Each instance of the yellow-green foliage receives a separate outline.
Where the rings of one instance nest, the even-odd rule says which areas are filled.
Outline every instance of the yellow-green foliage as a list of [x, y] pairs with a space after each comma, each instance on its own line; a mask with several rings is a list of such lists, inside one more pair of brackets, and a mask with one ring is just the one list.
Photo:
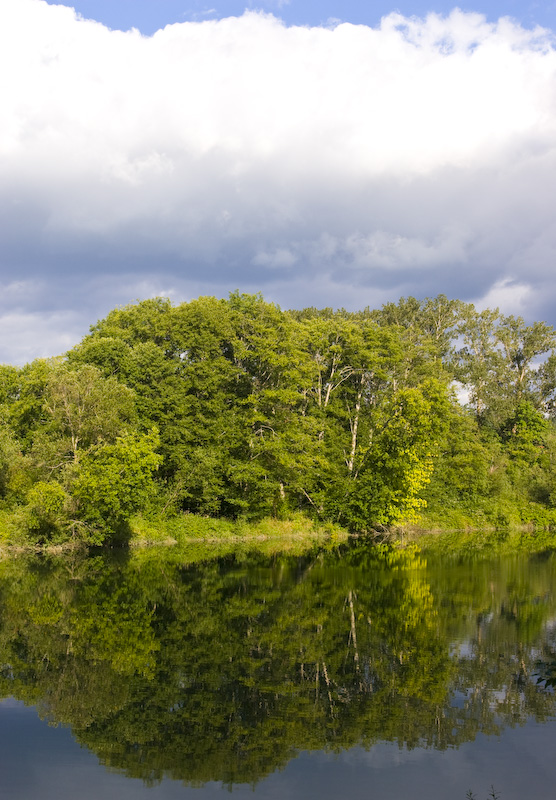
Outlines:
[[320, 524], [305, 515], [297, 514], [285, 520], [268, 517], [256, 522], [252, 522], [242, 519], [236, 521], [206, 517], [190, 514], [183, 514], [175, 516], [146, 519], [137, 515], [131, 518], [130, 525], [134, 541], [138, 544], [187, 544], [196, 540], [211, 543], [229, 542], [233, 543], [241, 540], [257, 542], [270, 541], [285, 542], [289, 540], [311, 541], [316, 539], [336, 543], [347, 540], [348, 533], [339, 526], [330, 523]]

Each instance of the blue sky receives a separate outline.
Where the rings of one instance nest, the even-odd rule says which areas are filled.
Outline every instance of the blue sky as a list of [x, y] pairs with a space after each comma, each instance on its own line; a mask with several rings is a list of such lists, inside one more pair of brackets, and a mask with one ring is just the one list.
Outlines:
[[202, 0], [76, 0], [67, 4], [72, 6], [85, 17], [99, 21], [114, 29], [127, 30], [134, 26], [147, 36], [168, 24], [241, 15], [247, 9], [260, 9], [277, 15], [289, 25], [323, 25], [330, 19], [336, 19], [355, 24], [376, 26], [381, 18], [394, 10], [408, 16], [414, 15], [423, 16], [429, 12], [448, 13], [456, 4], [464, 11], [478, 11], [492, 21], [508, 14], [526, 26], [539, 25], [556, 28], [556, 2], [529, 2], [522, 0], [506, 0], [502, 2], [489, 2], [483, 1], [454, 3], [438, 0], [431, 2], [420, 0], [402, 0], [395, 2], [379, 0], [217, 0], [213, 3]]
[[82, 0], [73, 7], [39, 0], [1, 0], [0, 5], [0, 75], [10, 79], [0, 81], [0, 361], [15, 363], [63, 352], [77, 342], [97, 320], [115, 306], [162, 294], [179, 303], [203, 294], [225, 297], [231, 291], [258, 292], [287, 309], [308, 306], [376, 307], [401, 297], [445, 295], [556, 325], [556, 40], [552, 29], [534, 29], [536, 22], [556, 28], [554, 4], [507, 3], [460, 10], [438, 4], [429, 17], [424, 6], [357, 2], [257, 0], [259, 4], [186, 0]]

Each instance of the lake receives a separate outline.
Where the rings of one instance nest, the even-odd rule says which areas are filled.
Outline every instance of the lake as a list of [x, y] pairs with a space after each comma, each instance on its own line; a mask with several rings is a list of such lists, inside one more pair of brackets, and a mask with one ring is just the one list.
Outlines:
[[469, 790], [484, 800], [493, 784], [503, 800], [552, 798], [556, 781], [556, 695], [556, 555], [552, 552], [503, 554], [490, 549], [423, 553], [413, 546], [398, 551], [357, 540], [347, 545], [269, 554], [198, 547], [178, 552], [172, 548], [80, 556], [9, 558], [0, 563], [0, 795], [11, 800], [61, 798], [220, 798], [230, 790], [239, 798], [338, 798], [386, 800], [407, 796], [418, 800], [463, 800]]

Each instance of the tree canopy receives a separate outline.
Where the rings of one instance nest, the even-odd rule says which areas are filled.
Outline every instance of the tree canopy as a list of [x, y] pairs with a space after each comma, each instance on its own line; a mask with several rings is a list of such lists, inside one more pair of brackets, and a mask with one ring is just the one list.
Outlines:
[[421, 520], [430, 523], [550, 523], [555, 517], [556, 481], [553, 411], [556, 392], [555, 331], [543, 322], [532, 324], [441, 296], [422, 300], [403, 298], [378, 310], [283, 310], [259, 296], [234, 293], [226, 300], [206, 296], [175, 306], [161, 297], [112, 310], [75, 348], [57, 359], [35, 361], [22, 368], [0, 367], [0, 514], [19, 536], [39, 543], [71, 537], [99, 543], [124, 530], [134, 512], [161, 518], [183, 513], [251, 520], [302, 513], [359, 532]]

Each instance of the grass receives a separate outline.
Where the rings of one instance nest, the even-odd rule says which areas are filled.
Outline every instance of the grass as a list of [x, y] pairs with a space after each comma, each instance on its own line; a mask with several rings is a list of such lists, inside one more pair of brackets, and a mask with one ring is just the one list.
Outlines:
[[175, 517], [149, 520], [139, 516], [133, 517], [130, 523], [132, 534], [132, 544], [138, 546], [152, 544], [176, 544], [181, 545], [194, 542], [221, 543], [253, 542], [298, 540], [309, 541], [330, 541], [337, 543], [347, 540], [348, 536], [347, 532], [338, 526], [331, 524], [321, 524], [301, 514], [283, 520], [272, 518], [265, 518], [259, 521], [232, 520], [204, 517], [191, 514], [182, 514]]
[[132, 558], [149, 562], [152, 556], [159, 560], [176, 561], [183, 565], [203, 562], [232, 555], [240, 559], [256, 553], [264, 556], [287, 555], [299, 556], [306, 554], [315, 547], [333, 548], [348, 538], [347, 532], [336, 526], [319, 524], [301, 515], [285, 520], [266, 518], [257, 522], [221, 520], [186, 514], [166, 521], [146, 520], [138, 516], [132, 520]]

